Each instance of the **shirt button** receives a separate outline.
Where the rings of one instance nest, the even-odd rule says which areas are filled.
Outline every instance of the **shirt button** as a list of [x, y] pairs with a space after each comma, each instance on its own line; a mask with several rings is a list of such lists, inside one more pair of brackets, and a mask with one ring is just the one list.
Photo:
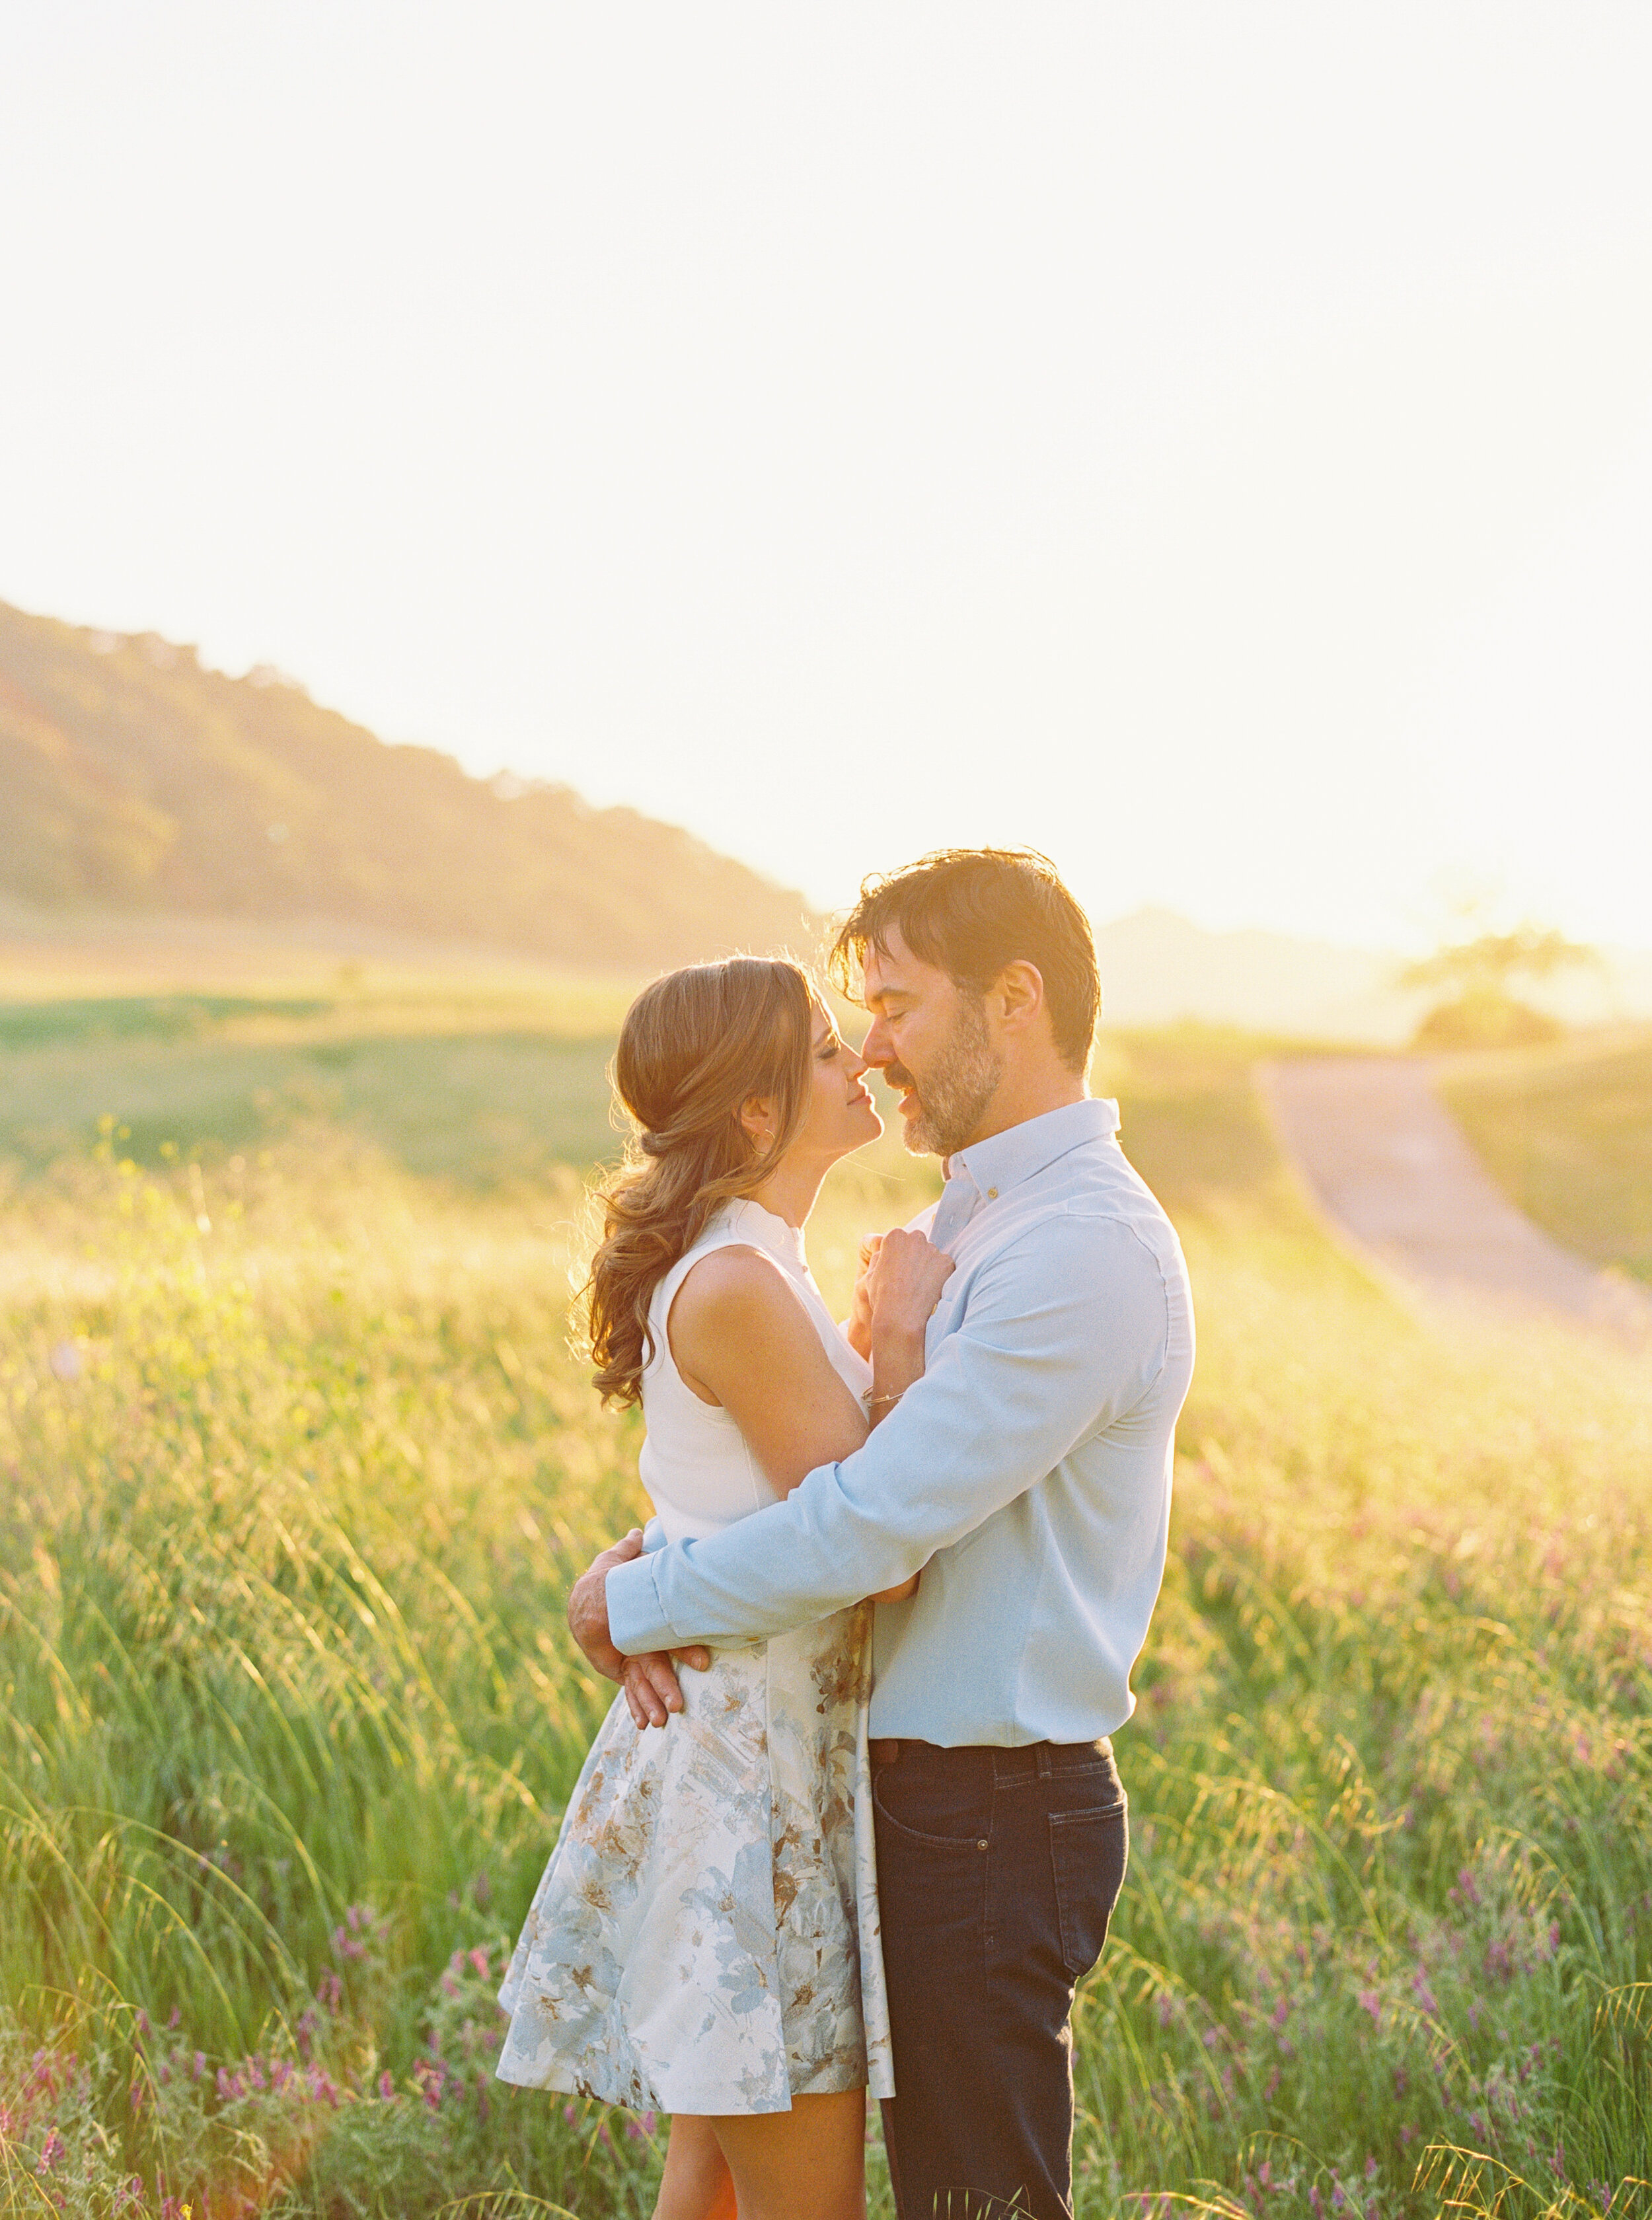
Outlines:
[[978, 1849], [984, 1851], [988, 1848], [988, 1838], [978, 1838], [977, 1844]]
[[988, 1189], [988, 1199], [997, 1199], [999, 1191], [995, 1186]]

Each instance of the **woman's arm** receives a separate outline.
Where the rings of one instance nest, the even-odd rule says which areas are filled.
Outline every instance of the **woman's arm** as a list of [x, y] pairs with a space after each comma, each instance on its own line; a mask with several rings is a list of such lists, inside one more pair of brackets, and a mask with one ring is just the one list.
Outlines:
[[[893, 1235], [879, 1250], [870, 1306], [873, 1386], [863, 1412], [832, 1363], [797, 1294], [784, 1272], [760, 1250], [734, 1246], [713, 1252], [687, 1275], [666, 1324], [673, 1356], [685, 1381], [701, 1399], [727, 1410], [777, 1493], [785, 1496], [813, 1469], [851, 1454], [924, 1370], [924, 1328], [952, 1262], [919, 1233]], [[898, 1601], [916, 1591], [917, 1575], [872, 1600]]]
[[[863, 1287], [857, 1286], [857, 1306], [863, 1308], [866, 1350], [873, 1367], [873, 1387], [869, 1398], [870, 1425], [876, 1427], [925, 1371], [926, 1325], [944, 1281], [954, 1268], [953, 1260], [918, 1232], [898, 1230], [885, 1237], [876, 1237], [863, 1249]], [[906, 1581], [876, 1593], [875, 1601], [904, 1600], [916, 1592], [921, 1575], [914, 1574]]]
[[868, 1432], [868, 1414], [832, 1363], [802, 1301], [782, 1269], [759, 1250], [730, 1246], [713, 1251], [689, 1272], [672, 1305], [667, 1324], [671, 1354], [685, 1382], [703, 1400], [727, 1410], [776, 1492], [785, 1496], [817, 1465], [835, 1461], [862, 1445]]

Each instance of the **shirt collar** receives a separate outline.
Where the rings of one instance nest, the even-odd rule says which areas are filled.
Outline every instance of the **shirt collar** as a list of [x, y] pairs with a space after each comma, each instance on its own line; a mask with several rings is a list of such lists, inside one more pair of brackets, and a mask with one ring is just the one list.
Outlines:
[[1055, 1161], [1088, 1142], [1111, 1138], [1119, 1131], [1119, 1117], [1116, 1101], [1088, 1097], [1017, 1124], [954, 1155], [948, 1160], [946, 1172], [949, 1181], [964, 1174], [988, 1200], [1041, 1172]]

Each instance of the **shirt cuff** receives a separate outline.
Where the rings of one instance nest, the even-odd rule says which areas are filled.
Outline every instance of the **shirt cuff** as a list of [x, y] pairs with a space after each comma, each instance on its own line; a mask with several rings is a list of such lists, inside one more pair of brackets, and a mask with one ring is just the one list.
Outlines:
[[631, 1656], [671, 1649], [676, 1642], [675, 1631], [663, 1612], [654, 1575], [655, 1553], [613, 1568], [606, 1576], [605, 1587], [611, 1642], [623, 1655]]

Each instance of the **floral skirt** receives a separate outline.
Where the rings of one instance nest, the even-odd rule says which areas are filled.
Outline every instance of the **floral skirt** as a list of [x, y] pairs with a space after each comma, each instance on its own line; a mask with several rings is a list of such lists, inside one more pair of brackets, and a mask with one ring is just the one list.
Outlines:
[[496, 2071], [503, 2080], [671, 2113], [715, 2115], [787, 2111], [794, 2096], [869, 2087], [875, 2098], [894, 2093], [877, 1912], [866, 1716], [870, 1687], [870, 1606], [863, 1605], [787, 1635], [714, 1654], [709, 1670], [682, 1674], [685, 1707], [662, 1730], [638, 1730], [621, 1697], [614, 1702], [584, 1765], [499, 1994], [512, 2018]]

